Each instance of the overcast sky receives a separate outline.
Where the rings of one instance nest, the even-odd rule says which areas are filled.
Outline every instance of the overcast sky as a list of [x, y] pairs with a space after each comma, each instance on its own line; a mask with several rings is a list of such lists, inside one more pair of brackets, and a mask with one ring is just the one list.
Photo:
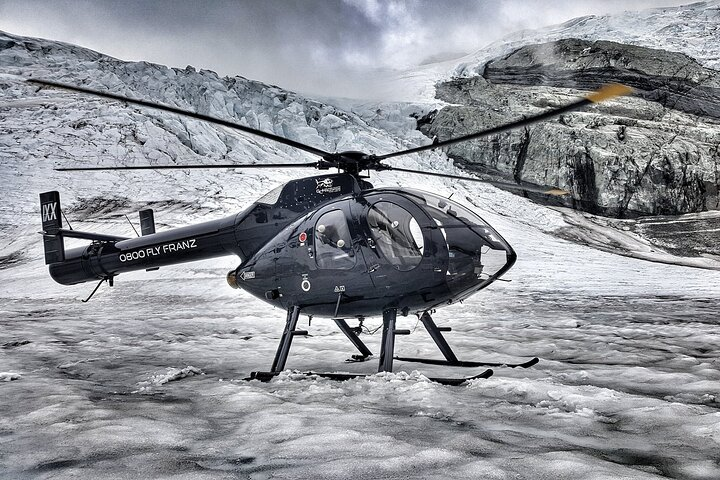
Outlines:
[[349, 94], [363, 86], [354, 84], [353, 79], [362, 77], [372, 68], [402, 68], [432, 60], [470, 53], [514, 31], [554, 24], [579, 16], [691, 3], [687, 0], [382, 0], [145, 0], [0, 0], [0, 29], [10, 33], [59, 40], [84, 46], [124, 60], [145, 60], [175, 67], [193, 66], [213, 70], [223, 75], [238, 75], [309, 93]]

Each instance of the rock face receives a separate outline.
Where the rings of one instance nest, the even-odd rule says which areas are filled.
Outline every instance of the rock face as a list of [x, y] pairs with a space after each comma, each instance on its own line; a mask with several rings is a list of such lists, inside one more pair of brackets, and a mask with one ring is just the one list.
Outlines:
[[604, 41], [590, 42], [573, 38], [523, 47], [486, 64], [481, 76], [454, 80], [437, 85], [437, 94], [440, 99], [459, 106], [445, 107], [420, 128], [427, 134], [442, 139], [474, 132], [568, 103], [585, 92], [610, 82], [626, 83], [636, 90], [635, 94], [520, 130], [449, 147], [448, 154], [470, 168], [492, 167], [515, 179], [560, 187], [572, 192], [571, 205], [589, 212], [622, 217], [637, 215], [680, 214], [720, 208], [718, 189], [720, 185], [720, 73], [703, 67], [683, 54]]

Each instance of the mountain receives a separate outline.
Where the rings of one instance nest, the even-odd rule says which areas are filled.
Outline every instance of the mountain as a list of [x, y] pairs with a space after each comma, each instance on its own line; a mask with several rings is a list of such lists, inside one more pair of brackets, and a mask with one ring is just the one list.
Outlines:
[[[420, 105], [377, 105], [356, 114], [271, 86], [240, 77], [222, 78], [213, 72], [189, 67], [180, 69], [142, 62], [125, 62], [79, 47], [46, 40], [20, 37], [4, 33], [0, 37], [0, 74], [3, 129], [0, 133], [3, 161], [3, 183], [8, 186], [8, 200], [2, 210], [4, 223], [17, 224], [6, 220], [21, 212], [24, 216], [36, 210], [35, 199], [27, 197], [27, 192], [50, 188], [67, 189], [68, 205], [90, 195], [89, 191], [103, 191], [119, 198], [146, 199], [149, 179], [164, 179], [166, 187], [155, 186], [153, 198], [194, 203], [200, 187], [204, 208], [229, 209], [253, 195], [247, 191], [271, 189], [255, 184], [249, 189], [241, 172], [209, 172], [191, 179], [182, 172], [145, 174], [122, 172], [108, 176], [61, 175], [51, 170], [57, 166], [234, 162], [241, 163], [309, 162], [317, 159], [300, 151], [264, 140], [246, 136], [194, 120], [147, 109], [128, 108], [117, 102], [109, 102], [50, 89], [39, 89], [24, 83], [24, 78], [41, 77], [151, 100], [212, 115], [271, 132], [330, 151], [360, 149], [372, 152], [389, 152], [409, 142], [429, 142], [427, 138], [415, 130], [415, 120], [408, 114], [423, 111]], [[252, 181], [269, 185], [304, 173], [299, 171], [275, 173], [270, 181], [265, 174], [251, 174]], [[387, 131], [403, 132], [401, 141]]]
[[556, 184], [572, 192], [572, 205], [590, 212], [616, 216], [684, 214], [718, 209], [720, 180], [718, 175], [720, 135], [717, 128], [720, 122], [720, 72], [702, 66], [684, 54], [605, 41], [566, 39], [522, 47], [505, 56], [486, 62], [481, 76], [455, 79], [438, 85], [438, 97], [455, 105], [442, 109], [423, 129], [441, 139], [486, 128], [566, 102], [568, 98], [612, 81], [626, 84], [636, 89], [633, 98], [618, 100], [521, 130], [451, 147], [447, 153], [464, 164], [494, 167], [517, 179], [543, 184]]
[[636, 11], [627, 11], [616, 14], [586, 16], [573, 19], [558, 25], [532, 30], [527, 30], [513, 33], [500, 40], [469, 55], [456, 64], [449, 75], [455, 77], [476, 76], [488, 60], [505, 55], [523, 46], [570, 38], [574, 38], [591, 41], [602, 40], [681, 53], [693, 58], [706, 68], [720, 69], [720, 52], [716, 40], [720, 26], [720, 0], [707, 0], [675, 7], [661, 7]]
[[573, 192], [573, 206], [592, 212], [620, 216], [692, 213], [720, 208], [718, 167], [720, 76], [720, 47], [716, 41], [720, 26], [720, 1], [707, 1], [681, 7], [661, 8], [615, 15], [581, 17], [554, 27], [514, 34], [463, 59], [435, 88], [439, 99], [466, 107], [444, 108], [424, 130], [443, 139], [452, 132], [472, 131], [525, 115], [561, 101], [564, 97], [614, 81], [632, 85], [646, 102], [624, 99], [521, 131], [451, 148], [448, 154], [465, 164], [496, 166], [514, 178], [561, 186]]

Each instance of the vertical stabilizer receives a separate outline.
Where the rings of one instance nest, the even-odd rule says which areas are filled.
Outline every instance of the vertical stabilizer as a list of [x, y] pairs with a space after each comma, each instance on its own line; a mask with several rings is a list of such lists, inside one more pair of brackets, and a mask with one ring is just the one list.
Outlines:
[[[141, 232], [142, 236], [150, 235], [156, 233], [155, 229], [154, 214], [153, 209], [146, 209], [139, 212], [141, 227]], [[155, 267], [146, 269], [146, 271], [154, 271], [159, 269], [159, 267]]]
[[144, 236], [155, 233], [155, 229], [154, 214], [152, 209], [146, 209], [139, 212], [141, 226], [141, 230], [142, 236]]
[[40, 193], [41, 215], [44, 244], [45, 264], [59, 263], [65, 261], [64, 241], [60, 232], [61, 226], [61, 209], [59, 192], [55, 191]]

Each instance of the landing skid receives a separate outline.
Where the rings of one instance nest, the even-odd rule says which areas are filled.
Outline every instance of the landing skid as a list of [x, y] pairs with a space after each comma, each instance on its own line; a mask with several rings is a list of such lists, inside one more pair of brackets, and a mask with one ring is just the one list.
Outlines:
[[[527, 368], [539, 363], [539, 358], [534, 358], [522, 363], [502, 363], [459, 361], [441, 333], [452, 330], [448, 327], [438, 327], [428, 312], [424, 312], [420, 319], [445, 358], [444, 360], [402, 357], [394, 357], [394, 347], [396, 335], [410, 335], [410, 330], [399, 330], [395, 328], [396, 323], [397, 309], [388, 309], [383, 312], [383, 322], [381, 348], [379, 359], [378, 372], [393, 372], [393, 360], [415, 362], [436, 365], [459, 367], [494, 367]], [[300, 313], [300, 307], [294, 306], [288, 309], [286, 324], [270, 372], [252, 372], [248, 380], [254, 379], [264, 381], [269, 381], [284, 370], [292, 341], [295, 336], [307, 335], [308, 331], [296, 330], [297, 323]], [[360, 355], [354, 355], [347, 361], [356, 362], [368, 361], [373, 354], [358, 336], [359, 329], [353, 329], [342, 319], [334, 319], [335, 323], [359, 351]], [[493, 371], [488, 369], [472, 377], [448, 378], [441, 377], [429, 379], [435, 382], [446, 385], [460, 385], [470, 380], [488, 378], [493, 375]], [[302, 375], [313, 376], [318, 376], [335, 380], [345, 380], [364, 377], [368, 374], [330, 373], [307, 372]]]
[[400, 361], [438, 365], [458, 367], [496, 367], [519, 368], [527, 368], [536, 365], [540, 360], [536, 357], [522, 363], [503, 363], [483, 362], [461, 361], [452, 362], [444, 360], [430, 359], [403, 357], [396, 357], [393, 359]]
[[[451, 378], [437, 377], [427, 377], [430, 381], [444, 385], [454, 386], [458, 386], [473, 380], [490, 378], [494, 373], [492, 369], [488, 369], [479, 374], [468, 377]], [[333, 373], [311, 372], [296, 372], [307, 377], [318, 377], [325, 378], [337, 381], [345, 381], [358, 378], [366, 378], [369, 374]], [[268, 382], [281, 372], [252, 372], [250, 376], [244, 380], [258, 380], [264, 382]]]
[[456, 356], [442, 334], [442, 332], [447, 332], [451, 331], [451, 327], [438, 327], [428, 312], [425, 312], [421, 315], [420, 320], [438, 347], [446, 360], [429, 359], [410, 357], [395, 357], [395, 360], [436, 365], [471, 368], [474, 367], [497, 367], [520, 368], [528, 368], [537, 364], [540, 360], [536, 357], [527, 361], [519, 363], [476, 362], [474, 361], [460, 361]]

